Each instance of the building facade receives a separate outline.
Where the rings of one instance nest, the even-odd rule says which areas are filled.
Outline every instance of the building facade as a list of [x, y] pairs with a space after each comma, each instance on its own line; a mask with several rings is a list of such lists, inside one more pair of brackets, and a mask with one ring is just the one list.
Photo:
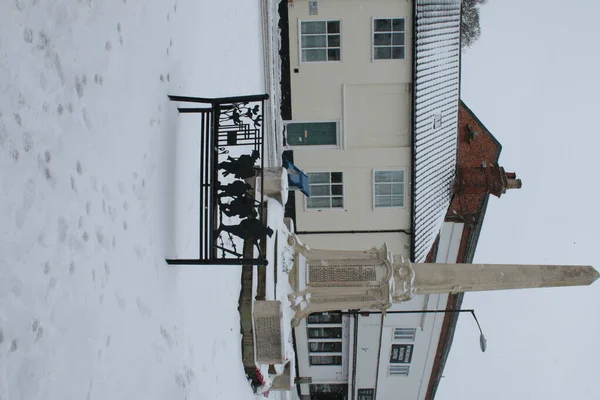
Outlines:
[[[281, 3], [283, 76], [282, 83], [286, 156], [309, 175], [311, 198], [295, 193], [288, 204], [288, 216], [293, 217], [300, 239], [312, 248], [348, 250], [367, 249], [386, 243], [392, 254], [422, 263], [428, 256], [440, 262], [456, 262], [463, 235], [463, 224], [459, 222], [442, 225], [454, 193], [458, 136], [460, 52], [460, 0], [373, 0], [364, 2], [341, 0], [290, 0]], [[389, 314], [384, 318], [367, 310], [343, 310], [336, 313], [312, 314], [295, 329], [299, 377], [306, 378], [299, 386], [301, 394], [306, 399], [425, 399], [435, 370], [436, 356], [445, 321], [443, 314]], [[410, 301], [394, 306], [391, 311], [435, 309], [445, 309], [449, 295], [417, 296]], [[438, 251], [429, 254], [435, 242]]]
[[[330, 399], [377, 399], [433, 399], [451, 346], [458, 313], [421, 313], [420, 310], [447, 310], [460, 309], [463, 294], [433, 294], [416, 296], [410, 301], [394, 305], [385, 317], [380, 313], [367, 310], [347, 310], [330, 313], [311, 314], [295, 331], [300, 376], [310, 377], [311, 383], [300, 384], [301, 393], [307, 398]], [[504, 171], [498, 164], [501, 145], [465, 104], [460, 102], [457, 173], [452, 200], [441, 231], [427, 257], [427, 262], [448, 263], [472, 263], [490, 195], [501, 196], [508, 190], [521, 187], [521, 182], [514, 173]]]

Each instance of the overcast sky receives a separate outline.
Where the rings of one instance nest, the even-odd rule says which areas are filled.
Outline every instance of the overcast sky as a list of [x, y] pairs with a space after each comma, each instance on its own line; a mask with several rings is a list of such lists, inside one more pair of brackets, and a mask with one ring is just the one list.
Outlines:
[[[474, 262], [516, 263], [591, 264], [600, 269], [599, 199], [600, 185], [599, 147], [600, 143], [600, 3], [590, 0], [559, 1], [555, 0], [490, 0], [481, 11], [482, 36], [475, 44], [462, 55], [462, 98], [503, 146], [500, 164], [524, 180], [521, 191], [510, 191], [500, 198], [491, 198]], [[460, 318], [453, 345], [436, 400], [577, 399], [600, 399], [600, 281], [589, 287], [544, 289], [466, 294], [463, 308], [475, 308], [488, 342], [487, 353], [481, 353], [478, 346], [478, 330], [471, 318], [465, 315]]]

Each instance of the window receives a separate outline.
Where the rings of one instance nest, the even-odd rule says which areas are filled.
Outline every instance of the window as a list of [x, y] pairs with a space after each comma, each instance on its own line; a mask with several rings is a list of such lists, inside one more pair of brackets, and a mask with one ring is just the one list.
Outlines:
[[318, 355], [320, 356], [310, 356], [310, 364], [313, 365], [342, 365], [342, 356], [322, 355]]
[[308, 328], [308, 338], [342, 338], [342, 327], [328, 328], [314, 328], [310, 327], [312, 328]]
[[309, 314], [307, 318], [307, 323], [312, 324], [327, 324], [342, 323], [342, 316], [341, 312], [334, 311], [332, 312], [322, 312]]
[[414, 341], [416, 334], [416, 329], [414, 328], [394, 328], [393, 337], [394, 340], [401, 340]]
[[310, 196], [307, 200], [307, 208], [314, 209], [343, 208], [343, 176], [342, 172], [318, 172], [316, 173], [307, 173], [308, 177], [310, 192]]
[[329, 21], [301, 21], [301, 58], [302, 62], [335, 61], [339, 61], [341, 56], [340, 43], [340, 21], [331, 20]]
[[398, 170], [396, 171], [374, 171], [374, 202], [375, 208], [383, 208], [404, 207], [404, 170]]
[[389, 362], [393, 364], [409, 364], [411, 363], [414, 345], [410, 344], [395, 344], [391, 345], [390, 358]]
[[309, 352], [312, 353], [341, 353], [342, 351], [342, 341], [338, 342], [308, 342], [309, 348]]
[[408, 376], [410, 367], [406, 365], [389, 365], [389, 367], [388, 371], [389, 375], [404, 376]]
[[322, 400], [340, 400], [347, 399], [348, 391], [348, 384], [309, 384], [311, 399]]
[[376, 60], [391, 59], [405, 59], [405, 19], [401, 18], [374, 19], [373, 24], [373, 58]]

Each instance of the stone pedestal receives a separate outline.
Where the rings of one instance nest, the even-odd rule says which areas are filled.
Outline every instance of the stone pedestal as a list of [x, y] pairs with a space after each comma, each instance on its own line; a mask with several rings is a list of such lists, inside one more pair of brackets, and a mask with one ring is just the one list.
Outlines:
[[[287, 204], [289, 185], [288, 187], [287, 172], [283, 167], [269, 167], [263, 169], [263, 178], [264, 182], [263, 189], [263, 194], [278, 201], [283, 205]], [[260, 177], [254, 177], [247, 180], [248, 183], [256, 189], [254, 190], [261, 191], [261, 181]]]
[[282, 306], [280, 301], [255, 301], [253, 313], [254, 327], [255, 349], [255, 359], [258, 364], [283, 364], [285, 361], [285, 351], [283, 343], [282, 330], [282, 325], [283, 321], [282, 314]]
[[287, 242], [295, 247], [294, 266], [290, 274], [290, 283], [295, 292], [289, 295], [295, 315], [292, 321], [292, 326], [297, 326], [303, 318], [312, 313], [344, 309], [367, 309], [385, 311], [391, 306], [393, 301], [405, 301], [410, 299], [414, 292], [414, 274], [410, 266], [402, 260], [397, 265], [384, 244], [380, 249], [375, 248], [365, 251], [313, 250], [301, 243], [295, 235], [290, 235]]

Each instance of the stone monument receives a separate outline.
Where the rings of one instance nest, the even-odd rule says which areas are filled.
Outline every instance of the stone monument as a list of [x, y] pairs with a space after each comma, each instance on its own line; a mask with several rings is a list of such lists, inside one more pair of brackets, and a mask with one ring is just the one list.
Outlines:
[[313, 250], [301, 243], [295, 235], [291, 233], [287, 242], [294, 247], [294, 264], [290, 274], [290, 283], [294, 291], [289, 296], [295, 315], [292, 321], [292, 326], [298, 326], [301, 320], [312, 313], [348, 309], [374, 309], [384, 312], [394, 303], [406, 301], [418, 294], [451, 293], [474, 291], [588, 285], [595, 281], [600, 275], [592, 266], [537, 265], [459, 264], [413, 263], [401, 256], [397, 261], [384, 244], [381, 248], [362, 251]]

